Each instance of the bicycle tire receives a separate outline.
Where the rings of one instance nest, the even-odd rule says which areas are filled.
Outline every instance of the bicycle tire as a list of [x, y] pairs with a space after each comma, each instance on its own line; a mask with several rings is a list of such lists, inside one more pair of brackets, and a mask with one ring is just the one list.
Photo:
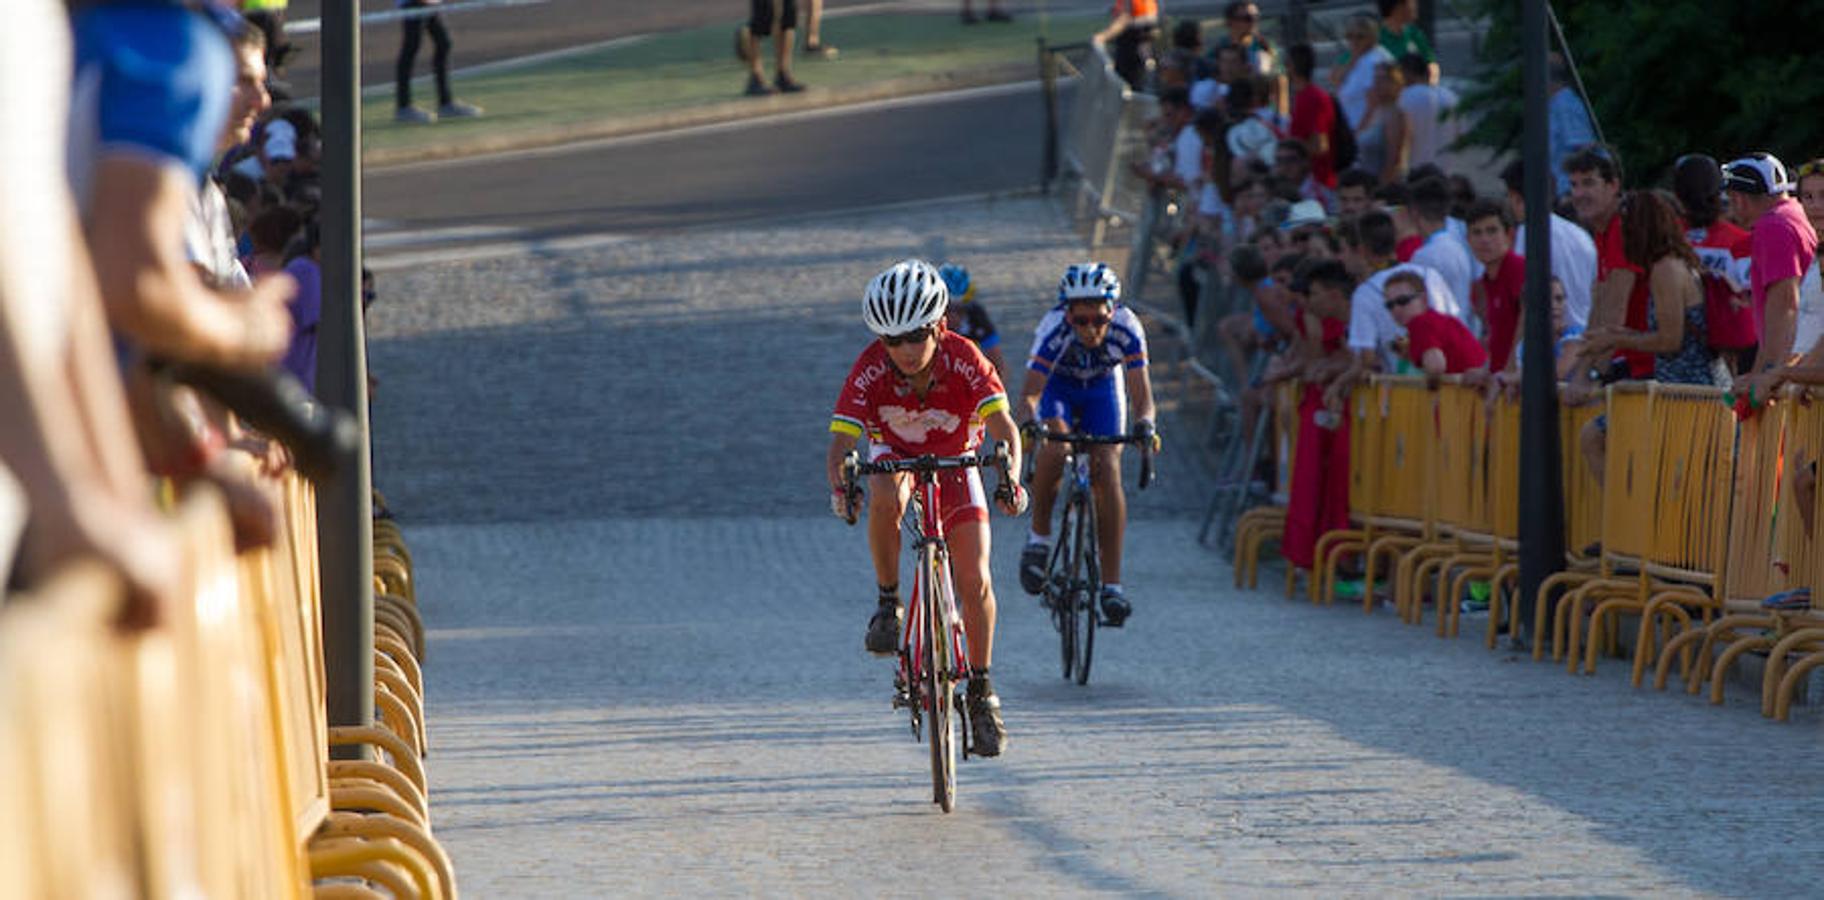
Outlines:
[[1088, 683], [1099, 616], [1097, 605], [1099, 586], [1098, 532], [1092, 495], [1081, 491], [1073, 501], [1077, 508], [1078, 524], [1076, 563], [1073, 567], [1073, 605], [1077, 610], [1073, 624], [1076, 629], [1072, 641], [1075, 657], [1073, 665], [1075, 682], [1080, 686]]
[[1047, 568], [1045, 587], [1052, 609], [1054, 623], [1060, 635], [1061, 678], [1072, 679], [1075, 654], [1074, 644], [1077, 614], [1076, 591], [1071, 579], [1070, 563], [1072, 559], [1073, 537], [1074, 486], [1073, 494], [1064, 505], [1056, 533], [1057, 541]]
[[930, 601], [925, 621], [925, 686], [930, 706], [929, 741], [932, 767], [934, 800], [946, 814], [953, 811], [955, 802], [955, 744], [954, 675], [951, 671], [952, 647], [945, 611], [953, 598], [948, 597], [946, 583], [942, 576], [942, 559], [934, 547], [926, 550], [925, 577], [930, 588], [926, 595]]

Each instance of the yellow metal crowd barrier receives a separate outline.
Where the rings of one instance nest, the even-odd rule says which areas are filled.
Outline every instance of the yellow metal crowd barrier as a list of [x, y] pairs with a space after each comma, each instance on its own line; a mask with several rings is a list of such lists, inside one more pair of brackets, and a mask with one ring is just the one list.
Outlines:
[[[1790, 387], [1757, 415], [1739, 423], [1717, 388], [1644, 382], [1611, 385], [1597, 403], [1560, 410], [1567, 569], [1548, 578], [1535, 600], [1534, 659], [1549, 651], [1572, 672], [1592, 673], [1601, 655], [1620, 655], [1623, 616], [1636, 617], [1631, 678], [1639, 686], [1651, 670], [1655, 685], [1663, 688], [1676, 664], [1692, 694], [1710, 684], [1712, 702], [1722, 702], [1725, 674], [1747, 653], [1767, 655], [1761, 693], [1763, 714], [1784, 721], [1802, 682], [1824, 662], [1824, 553], [1809, 524], [1824, 517], [1824, 497], [1811, 488], [1824, 447], [1824, 399]], [[1433, 390], [1413, 377], [1377, 376], [1352, 394], [1350, 528], [1322, 536], [1309, 589], [1313, 601], [1332, 602], [1339, 562], [1359, 556], [1365, 571], [1364, 610], [1374, 609], [1376, 574], [1388, 572], [1394, 603], [1403, 621], [1422, 622], [1428, 593], [1439, 610], [1438, 634], [1457, 634], [1461, 599], [1472, 580], [1491, 585], [1487, 643], [1494, 648], [1503, 627], [1515, 627], [1520, 463], [1518, 402], [1449, 380]], [[1607, 417], [1602, 472], [1592, 470], [1583, 452], [1582, 432], [1599, 415]], [[1764, 609], [1765, 597], [1811, 587], [1809, 602]], [[1250, 585], [1258, 565], [1258, 542], [1245, 562]], [[1285, 415], [1286, 440], [1295, 438], [1296, 416]]]
[[[457, 895], [451, 861], [431, 836], [422, 763], [424, 732], [418, 659], [423, 633], [411, 601], [410, 558], [391, 523], [376, 526], [377, 577], [407, 597], [383, 601], [390, 620], [376, 622], [376, 696], [381, 722], [372, 728], [334, 729], [327, 727], [314, 516], [309, 486], [294, 478], [284, 485], [285, 517], [274, 547], [235, 556], [225, 514], [215, 494], [201, 490], [177, 504], [188, 586], [157, 627], [129, 634], [111, 622], [124, 597], [118, 581], [95, 565], [76, 565], [0, 607], [0, 812], [12, 826], [0, 830], [0, 898], [163, 897], [262, 898], [382, 896], [444, 898]], [[364, 743], [380, 750], [375, 761], [328, 759], [330, 746]]]

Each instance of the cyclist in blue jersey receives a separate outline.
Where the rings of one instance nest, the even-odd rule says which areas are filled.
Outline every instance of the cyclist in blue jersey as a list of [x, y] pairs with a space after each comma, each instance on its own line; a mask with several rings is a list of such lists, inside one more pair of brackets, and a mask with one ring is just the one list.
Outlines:
[[[1070, 265], [1060, 282], [1057, 305], [1039, 322], [1016, 414], [1028, 433], [1041, 426], [1055, 433], [1075, 432], [1104, 436], [1125, 435], [1129, 401], [1134, 413], [1133, 437], [1147, 442], [1155, 438], [1156, 430], [1144, 330], [1135, 313], [1119, 304], [1120, 284], [1112, 269], [1100, 262]], [[1103, 583], [1099, 600], [1106, 624], [1119, 628], [1132, 611], [1121, 584], [1121, 554], [1125, 524], [1125, 502], [1121, 480], [1119, 444], [1089, 447]], [[1063, 445], [1045, 443], [1036, 449], [1032, 494], [1032, 527], [1020, 566], [1021, 585], [1030, 595], [1042, 592], [1050, 545], [1051, 513], [1060, 484], [1064, 457]]]
[[1002, 339], [988, 313], [976, 299], [976, 288], [966, 268], [955, 264], [946, 264], [939, 267], [938, 272], [948, 291], [951, 301], [946, 310], [946, 322], [948, 329], [974, 342], [989, 361], [1005, 385], [1009, 376], [1004, 354], [1001, 349]]

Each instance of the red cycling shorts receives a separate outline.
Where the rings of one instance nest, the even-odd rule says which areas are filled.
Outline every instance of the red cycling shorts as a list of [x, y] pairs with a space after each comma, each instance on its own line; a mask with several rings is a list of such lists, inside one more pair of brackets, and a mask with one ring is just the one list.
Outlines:
[[[978, 468], [944, 470], [937, 474], [943, 526], [947, 531], [967, 522], [987, 522], [989, 518], [987, 500]], [[891, 449], [877, 445], [870, 451], [870, 460], [877, 461], [891, 456]], [[909, 473], [900, 476], [913, 490], [917, 484]]]

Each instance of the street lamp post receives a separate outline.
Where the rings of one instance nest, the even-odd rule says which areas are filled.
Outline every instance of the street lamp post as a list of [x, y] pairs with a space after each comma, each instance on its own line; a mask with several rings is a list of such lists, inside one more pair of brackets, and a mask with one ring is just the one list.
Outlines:
[[[353, 415], [362, 439], [330, 478], [317, 485], [317, 520], [322, 593], [328, 724], [332, 726], [365, 726], [373, 723], [374, 706], [372, 548], [370, 446], [361, 283], [360, 26], [357, 0], [324, 0], [322, 8], [321, 112], [323, 125], [321, 229], [321, 312], [316, 393], [322, 402]], [[337, 747], [337, 755], [356, 756], [365, 753], [360, 747]]]

